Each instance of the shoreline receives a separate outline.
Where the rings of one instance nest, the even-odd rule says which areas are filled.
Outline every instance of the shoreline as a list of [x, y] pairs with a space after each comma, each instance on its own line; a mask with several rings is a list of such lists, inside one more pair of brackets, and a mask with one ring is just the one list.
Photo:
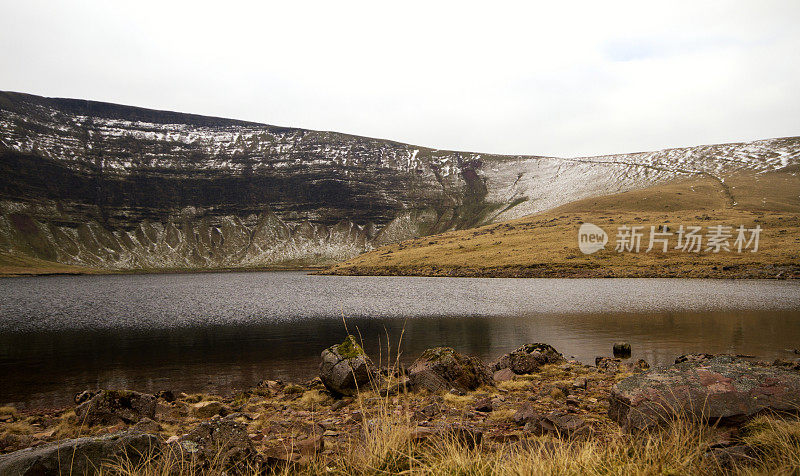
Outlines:
[[[255, 386], [229, 395], [189, 394], [166, 390], [151, 395], [128, 390], [94, 389], [75, 394], [74, 406], [20, 411], [10, 407], [0, 407], [0, 467], [33, 453], [39, 462], [64, 446], [98, 443], [110, 438], [145, 438], [160, 448], [162, 465], [170, 462], [177, 448], [180, 458], [186, 458], [185, 449], [192, 455], [187, 464], [207, 464], [220, 449], [246, 458], [246, 464], [315, 475], [322, 468], [336, 468], [335, 474], [359, 474], [360, 452], [380, 438], [380, 446], [399, 444], [398, 448], [449, 448], [474, 458], [509, 458], [509, 451], [525, 453], [533, 448], [567, 449], [552, 461], [554, 465], [574, 456], [568, 449], [589, 445], [599, 452], [612, 451], [621, 442], [638, 446], [642, 438], [663, 438], [673, 430], [656, 425], [635, 429], [640, 422], [621, 410], [631, 383], [663, 370], [651, 369], [645, 361], [615, 357], [597, 357], [594, 366], [567, 359], [548, 344], [527, 344], [488, 364], [444, 347], [425, 350], [411, 366], [371, 367], [369, 380], [353, 387], [351, 381], [337, 377], [335, 365], [373, 365], [352, 336], [322, 352], [319, 375], [305, 382], [262, 381]], [[732, 421], [682, 429], [702, 438], [693, 438], [692, 467], [722, 467], [731, 463], [765, 464], [773, 459], [738, 458], [737, 453], [727, 454], [728, 447], [754, 454], [747, 422]], [[686, 372], [709, 369], [729, 376], [731, 368], [746, 370], [744, 377], [772, 381], [776, 376], [782, 385], [799, 385], [800, 360], [765, 362], [729, 355], [691, 354], [677, 358], [671, 371]], [[800, 433], [800, 422], [787, 414], [762, 417], [755, 409], [749, 418], [762, 427], [766, 424]], [[226, 434], [224, 442], [197, 435]], [[436, 451], [431, 462], [439, 464], [446, 458]], [[739, 408], [725, 400], [725, 408]], [[724, 398], [739, 398], [733, 392]], [[713, 385], [707, 389], [720, 393]]]
[[680, 279], [733, 279], [788, 280], [800, 279], [800, 265], [775, 265], [771, 268], [754, 268], [729, 267], [729, 269], [698, 268], [693, 270], [670, 270], [632, 267], [623, 269], [609, 268], [552, 268], [545, 266], [518, 266], [478, 269], [467, 267], [458, 267], [445, 269], [433, 266], [342, 267], [332, 266], [279, 266], [257, 267], [154, 269], [128, 269], [124, 270], [91, 268], [80, 270], [49, 271], [32, 268], [14, 272], [3, 271], [0, 267], [0, 278], [11, 278], [57, 276], [176, 274], [273, 272], [288, 271], [300, 271], [319, 276], [366, 276], [484, 278], [553, 278], [574, 279], [597, 278], [657, 278]]
[[94, 268], [87, 268], [83, 270], [45, 271], [38, 271], [34, 268], [32, 268], [17, 272], [3, 272], [0, 266], [0, 278], [38, 277], [45, 276], [77, 276], [100, 275], [132, 275], [155, 274], [189, 274], [212, 273], [258, 272], [283, 271], [302, 271], [313, 272], [326, 268], [323, 266], [289, 266], [285, 267], [275, 266], [276, 267], [209, 268], [149, 269], [127, 269], [123, 270]]
[[546, 266], [511, 266], [479, 269], [467, 267], [442, 268], [433, 266], [361, 266], [331, 267], [310, 272], [315, 275], [342, 276], [382, 276], [435, 277], [498, 278], [562, 278], [569, 279], [592, 278], [658, 278], [681, 279], [755, 279], [788, 280], [800, 279], [800, 265], [775, 265], [771, 268], [738, 267], [734, 266], [719, 269], [698, 267], [692, 270], [673, 270], [644, 267], [612, 268], [597, 268], [567, 267], [553, 268]]

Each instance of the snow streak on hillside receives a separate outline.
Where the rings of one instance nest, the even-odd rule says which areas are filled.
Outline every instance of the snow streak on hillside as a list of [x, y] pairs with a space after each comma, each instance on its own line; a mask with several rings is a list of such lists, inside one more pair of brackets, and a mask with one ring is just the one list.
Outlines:
[[32, 257], [65, 263], [118, 268], [191, 268], [253, 266], [276, 264], [325, 264], [345, 259], [381, 244], [530, 214], [583, 198], [642, 188], [686, 176], [705, 175], [723, 182], [726, 175], [743, 171], [762, 173], [800, 163], [800, 138], [791, 138], [605, 156], [566, 158], [497, 155], [438, 150], [384, 140], [74, 100], [51, 99], [0, 91], [0, 253]]

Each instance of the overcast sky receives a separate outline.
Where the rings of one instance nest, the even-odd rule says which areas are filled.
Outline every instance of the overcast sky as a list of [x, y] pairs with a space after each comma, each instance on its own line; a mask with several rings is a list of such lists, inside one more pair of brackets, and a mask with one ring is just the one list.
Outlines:
[[0, 89], [50, 96], [81, 98], [392, 139], [432, 147], [483, 152], [569, 156], [638, 151], [800, 134], [800, 1], [609, 1], [520, 3], [407, 1], [323, 2], [284, 1], [278, 2], [79, 1], [0, 0]]

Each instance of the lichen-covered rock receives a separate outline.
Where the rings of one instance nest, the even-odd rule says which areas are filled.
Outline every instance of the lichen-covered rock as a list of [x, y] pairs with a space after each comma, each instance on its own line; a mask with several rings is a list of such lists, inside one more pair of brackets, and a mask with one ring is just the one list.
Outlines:
[[76, 407], [75, 412], [80, 422], [89, 425], [102, 424], [135, 423], [144, 418], [154, 419], [155, 417], [157, 399], [153, 395], [125, 390], [102, 390]]
[[458, 353], [454, 349], [447, 347], [438, 347], [436, 348], [428, 349], [412, 364], [408, 370], [409, 383], [412, 388], [429, 390], [433, 392], [455, 390], [463, 392], [474, 390], [483, 385], [493, 385], [493, 374], [489, 367], [479, 358]]
[[161, 445], [156, 436], [133, 430], [129, 430], [104, 436], [70, 439], [21, 450], [0, 456], [0, 475], [28, 476], [57, 475], [61, 474], [90, 475], [99, 473], [104, 463], [114, 463], [117, 459], [125, 458], [135, 465], [143, 459], [160, 451]]
[[369, 389], [371, 382], [379, 383], [381, 377], [377, 369], [353, 336], [348, 335], [346, 339], [340, 344], [329, 347], [322, 352], [319, 376], [326, 388], [336, 395], [345, 395], [350, 396], [354, 395], [360, 390]]
[[212, 465], [217, 469], [223, 469], [229, 473], [235, 473], [258, 474], [258, 470], [263, 462], [247, 433], [246, 426], [231, 417], [215, 417], [208, 421], [202, 422], [190, 432], [169, 444], [168, 448], [176, 457], [192, 462], [197, 470], [207, 469]]
[[776, 367], [765, 367], [731, 356], [718, 356], [705, 358], [685, 359], [665, 370], [654, 370], [635, 375], [620, 382], [612, 388], [609, 410], [609, 416], [627, 430], [642, 429], [668, 421], [675, 417], [680, 416], [723, 424], [736, 424], [762, 412], [797, 412], [800, 407], [800, 373]]
[[505, 369], [509, 369], [516, 374], [527, 374], [535, 372], [543, 365], [567, 362], [563, 355], [550, 345], [541, 343], [534, 343], [532, 344], [527, 344], [510, 353], [504, 355], [492, 364], [492, 370], [497, 371]]

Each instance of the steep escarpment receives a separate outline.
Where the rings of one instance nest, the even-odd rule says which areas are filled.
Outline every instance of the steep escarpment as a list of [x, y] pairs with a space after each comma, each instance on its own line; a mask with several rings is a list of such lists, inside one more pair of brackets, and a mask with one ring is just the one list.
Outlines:
[[641, 188], [689, 175], [719, 177], [736, 170], [766, 171], [797, 163], [800, 147], [798, 139], [783, 139], [615, 156], [565, 159], [527, 156], [502, 156], [437, 150], [384, 140], [78, 100], [46, 98], [17, 93], [0, 93], [0, 257], [28, 258], [63, 264], [118, 269], [212, 268], [284, 265], [299, 266], [331, 264], [388, 243], [522, 216], [583, 198]]

